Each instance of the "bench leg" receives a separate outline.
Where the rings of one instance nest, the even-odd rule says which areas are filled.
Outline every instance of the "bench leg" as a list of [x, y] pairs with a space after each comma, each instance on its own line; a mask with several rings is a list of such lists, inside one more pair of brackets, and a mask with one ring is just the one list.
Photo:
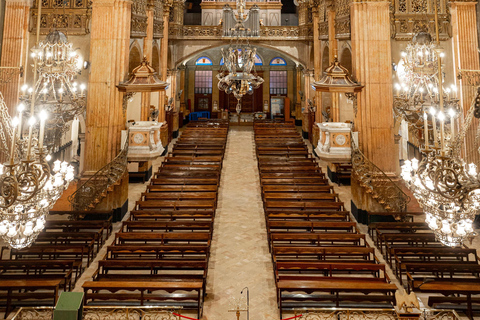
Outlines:
[[12, 289], [8, 289], [7, 296], [6, 308], [5, 313], [4, 319], [6, 319], [10, 312], [11, 300]]

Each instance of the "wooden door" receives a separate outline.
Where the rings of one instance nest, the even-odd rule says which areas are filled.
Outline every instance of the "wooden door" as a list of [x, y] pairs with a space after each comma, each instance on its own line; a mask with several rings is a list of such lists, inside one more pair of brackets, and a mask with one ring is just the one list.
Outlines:
[[212, 94], [197, 94], [199, 93], [195, 94], [195, 100], [194, 111], [212, 111]]
[[[259, 88], [254, 90], [252, 95], [244, 95], [241, 100], [242, 112], [246, 113], [259, 112], [263, 112], [263, 83]], [[233, 94], [227, 94], [223, 91], [220, 91], [219, 98], [219, 107], [224, 110], [225, 108], [231, 112], [236, 112], [237, 99], [235, 98]], [[261, 73], [257, 74], [261, 77]]]

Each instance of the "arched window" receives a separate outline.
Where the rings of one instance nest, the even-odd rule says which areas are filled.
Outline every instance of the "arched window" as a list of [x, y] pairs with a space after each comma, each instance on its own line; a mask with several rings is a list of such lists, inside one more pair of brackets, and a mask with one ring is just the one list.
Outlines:
[[275, 66], [286, 66], [287, 64], [285, 60], [283, 58], [279, 57], [276, 57], [271, 60], [270, 65]]
[[203, 56], [199, 58], [198, 58], [195, 64], [198, 66], [202, 66], [213, 65], [213, 64], [210, 58]]

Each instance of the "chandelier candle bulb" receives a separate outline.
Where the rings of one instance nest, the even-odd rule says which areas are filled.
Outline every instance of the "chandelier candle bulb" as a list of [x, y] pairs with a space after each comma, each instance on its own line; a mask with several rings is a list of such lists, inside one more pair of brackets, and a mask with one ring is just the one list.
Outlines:
[[[455, 132], [454, 119], [455, 113], [453, 109], [449, 109], [450, 120], [451, 138], [451, 142], [452, 144], [454, 140]], [[453, 145], [452, 146], [453, 148]]]
[[14, 117], [12, 120], [12, 127], [13, 131], [12, 140], [11, 150], [10, 159], [11, 159], [10, 163], [13, 164], [14, 162], [14, 158], [16, 142], [16, 136], [15, 132], [16, 130], [16, 126], [17, 126], [19, 121], [17, 117]]
[[438, 147], [437, 136], [436, 120], [435, 115], [435, 110], [432, 106], [430, 109], [430, 112], [432, 116], [433, 136], [434, 134], [434, 145], [436, 149]]
[[27, 160], [30, 160], [30, 156], [31, 152], [32, 142], [33, 126], [35, 123], [35, 119], [32, 115], [29, 120], [28, 122], [29, 126], [28, 145], [27, 152]]
[[38, 144], [39, 150], [41, 153], [43, 148], [44, 130], [45, 126], [45, 122], [47, 119], [47, 114], [45, 110], [42, 110], [39, 115], [40, 119], [40, 125], [39, 140]]
[[428, 112], [424, 111], [424, 116], [423, 114], [424, 122], [424, 132], [425, 146], [425, 150], [429, 150], [428, 139], [428, 118], [427, 113]]

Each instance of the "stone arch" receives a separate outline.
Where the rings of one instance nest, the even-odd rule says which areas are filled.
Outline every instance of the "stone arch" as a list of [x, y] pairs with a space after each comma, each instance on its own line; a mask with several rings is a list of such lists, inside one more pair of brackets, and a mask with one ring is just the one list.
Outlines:
[[142, 60], [142, 50], [137, 40], [136, 40], [130, 45], [129, 60], [129, 64], [128, 71], [129, 75], [132, 73], [133, 69], [139, 65], [141, 65], [140, 64]]
[[[225, 43], [221, 43], [223, 44], [218, 44], [204, 47], [185, 56], [184, 56], [179, 60], [175, 62], [175, 67], [178, 67], [187, 63], [190, 59], [198, 57], [204, 52], [212, 49], [219, 48], [225, 45]], [[288, 58], [297, 64], [302, 66], [306, 69], [307, 64], [303, 61], [289, 53], [279, 49], [273, 46], [262, 44], [257, 44], [256, 42], [255, 46], [260, 47], [274, 51], [275, 51]], [[257, 51], [257, 53], [263, 62], [263, 66], [267, 64], [265, 57], [261, 56]]]
[[160, 71], [160, 58], [158, 44], [155, 43], [152, 48], [152, 66], [158, 74]]
[[340, 58], [340, 64], [348, 70], [351, 75], [352, 73], [352, 54], [350, 49], [348, 48], [344, 48], [341, 53]]
[[322, 65], [321, 63], [322, 72], [320, 73], [324, 74], [323, 73], [328, 66], [330, 65], [329, 56], [329, 47], [327, 46], [325, 46], [322, 53]]

